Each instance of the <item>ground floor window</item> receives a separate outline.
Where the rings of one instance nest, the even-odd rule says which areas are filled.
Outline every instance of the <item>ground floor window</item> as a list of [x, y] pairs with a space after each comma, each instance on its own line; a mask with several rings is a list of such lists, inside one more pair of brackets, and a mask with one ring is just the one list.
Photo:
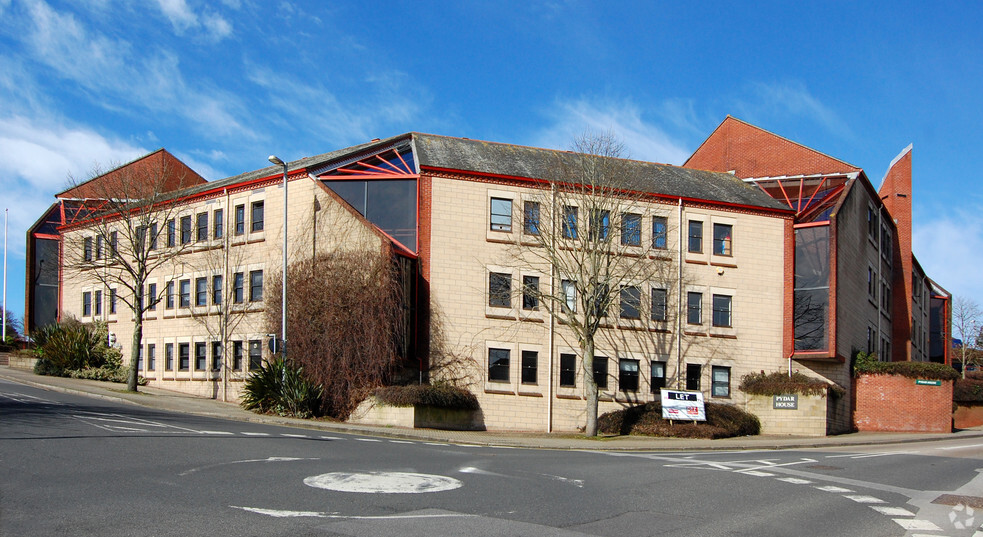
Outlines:
[[241, 371], [242, 367], [243, 353], [243, 341], [232, 341], [233, 355], [233, 370], [237, 371]]
[[174, 347], [173, 343], [165, 343], [165, 371], [173, 371], [174, 351]]
[[639, 361], [631, 359], [619, 359], [619, 386], [622, 391], [637, 391], [639, 383]]
[[521, 353], [522, 366], [521, 377], [521, 382], [524, 384], [538, 384], [538, 352], [536, 351], [523, 350]]
[[195, 370], [204, 370], [206, 366], [207, 356], [207, 348], [205, 342], [195, 342]]
[[178, 343], [178, 353], [179, 371], [188, 371], [190, 368], [190, 343]]
[[510, 354], [510, 349], [490, 348], [488, 352], [488, 380], [495, 382], [509, 382]]
[[700, 389], [702, 369], [700, 364], [686, 364], [686, 390], [696, 391]]
[[148, 371], [156, 371], [156, 349], [155, 344], [147, 344], [147, 353]]
[[603, 356], [595, 356], [593, 360], [593, 376], [595, 383], [599, 389], [607, 389], [608, 385], [608, 378], [607, 367], [608, 358]]
[[577, 356], [574, 354], [560, 354], [560, 374], [559, 383], [561, 387], [576, 387], [576, 362]]
[[249, 367], [250, 371], [260, 370], [262, 364], [262, 348], [260, 340], [249, 340]]
[[712, 380], [711, 395], [714, 397], [730, 397], [730, 380], [731, 372], [729, 367], [717, 366], [713, 366], [711, 371], [712, 375]]
[[220, 371], [222, 364], [222, 347], [221, 342], [215, 341], [217, 342], [212, 342], [212, 371]]
[[651, 361], [651, 392], [654, 394], [658, 394], [660, 389], [666, 387], [666, 363], [661, 361]]

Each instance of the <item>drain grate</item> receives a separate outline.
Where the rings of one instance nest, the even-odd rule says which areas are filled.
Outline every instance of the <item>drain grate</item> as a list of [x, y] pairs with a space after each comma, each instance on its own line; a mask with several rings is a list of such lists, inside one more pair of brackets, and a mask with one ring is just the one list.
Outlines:
[[983, 509], [983, 497], [973, 496], [967, 496], [944, 494], [932, 501], [933, 504], [948, 505], [953, 506], [961, 504], [976, 509]]

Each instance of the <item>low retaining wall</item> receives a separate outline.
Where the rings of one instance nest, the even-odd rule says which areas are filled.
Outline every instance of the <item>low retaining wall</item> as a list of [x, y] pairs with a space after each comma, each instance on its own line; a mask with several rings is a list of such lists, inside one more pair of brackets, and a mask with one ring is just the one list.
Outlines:
[[953, 415], [953, 424], [955, 428], [960, 429], [976, 427], [983, 425], [983, 404], [971, 404], [959, 403]]
[[405, 407], [398, 407], [381, 404], [373, 398], [369, 398], [361, 403], [351, 415], [347, 421], [355, 424], [412, 428], [427, 428], [447, 430], [484, 430], [484, 426], [480, 411], [455, 410], [425, 406]]
[[10, 354], [8, 364], [10, 368], [28, 371], [33, 371], [37, 360], [36, 358], [21, 356], [14, 354]]
[[[757, 416], [761, 424], [761, 435], [772, 435], [825, 436], [827, 432], [828, 401], [826, 397], [815, 395], [795, 395], [795, 409], [790, 408], [791, 400], [786, 396], [776, 396], [748, 395], [745, 404], [745, 410]], [[780, 398], [776, 405], [776, 397]]]
[[952, 380], [934, 381], [919, 381], [915, 379], [898, 375], [873, 375], [865, 374], [857, 378], [854, 385], [856, 406], [854, 414], [854, 426], [860, 431], [947, 433], [952, 431], [952, 410], [953, 384]]

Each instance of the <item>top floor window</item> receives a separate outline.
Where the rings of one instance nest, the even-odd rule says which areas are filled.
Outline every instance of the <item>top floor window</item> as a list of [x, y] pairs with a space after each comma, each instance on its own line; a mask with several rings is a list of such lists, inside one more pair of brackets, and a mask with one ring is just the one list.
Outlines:
[[703, 251], [702, 247], [703, 233], [703, 222], [696, 220], [690, 220], [688, 224], [688, 251], [692, 253], [702, 253]]
[[511, 231], [512, 226], [511, 222], [512, 214], [512, 200], [503, 198], [498, 198], [492, 197], [490, 203], [490, 229], [494, 231], [502, 231], [507, 232]]
[[733, 256], [732, 245], [732, 226], [728, 224], [713, 223], [713, 255]]
[[102, 259], [103, 245], [103, 235], [97, 235], [95, 245], [95, 259], [98, 260]]
[[158, 226], [156, 222], [150, 223], [149, 232], [150, 232], [148, 250], [157, 250], [158, 230]]
[[244, 205], [235, 205], [235, 216], [234, 231], [235, 235], [242, 235], [244, 232], [245, 218]]
[[564, 211], [562, 225], [562, 236], [566, 239], [576, 239], [578, 236], [578, 208], [575, 206], [565, 206]]
[[622, 214], [621, 229], [621, 244], [628, 246], [641, 246], [641, 214], [626, 213]]
[[873, 205], [868, 205], [866, 219], [867, 217], [867, 229], [868, 235], [871, 239], [876, 241], [877, 237], [878, 221], [878, 217], [876, 209]]
[[183, 216], [180, 220], [180, 224], [181, 244], [183, 245], [191, 243], [192, 229], [192, 224], [190, 216]]
[[538, 202], [530, 201], [525, 201], [524, 204], [523, 233], [530, 235], [540, 235], [540, 205]]
[[208, 212], [197, 213], [196, 228], [196, 241], [204, 241], [208, 239]]
[[263, 231], [264, 227], [264, 201], [257, 201], [252, 203], [251, 208], [251, 232], [256, 232]]
[[93, 256], [92, 237], [84, 237], [83, 240], [83, 257], [84, 261], [89, 262], [93, 260]]
[[610, 211], [606, 210], [593, 210], [590, 214], [590, 239], [597, 241], [605, 241], [609, 238], [610, 218]]
[[667, 218], [662, 216], [655, 216], [653, 219], [653, 232], [652, 247], [656, 249], [667, 249]]
[[176, 243], [176, 228], [174, 219], [169, 219], [166, 223], [167, 233], [167, 237], [166, 242], [168, 247], [174, 247]]
[[224, 229], [224, 222], [223, 217], [224, 213], [223, 209], [216, 209], [213, 213], [213, 237], [216, 239], [220, 239], [223, 237]]

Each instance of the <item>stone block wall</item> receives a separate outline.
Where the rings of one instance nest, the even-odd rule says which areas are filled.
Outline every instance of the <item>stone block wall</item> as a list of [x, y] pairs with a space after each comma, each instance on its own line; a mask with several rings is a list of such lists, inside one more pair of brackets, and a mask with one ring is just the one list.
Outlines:
[[745, 402], [744, 409], [758, 417], [761, 423], [761, 434], [768, 435], [825, 436], [827, 432], [827, 398], [822, 396], [806, 395], [798, 395], [798, 408], [794, 410], [788, 409], [773, 409], [773, 396], [749, 395]]

